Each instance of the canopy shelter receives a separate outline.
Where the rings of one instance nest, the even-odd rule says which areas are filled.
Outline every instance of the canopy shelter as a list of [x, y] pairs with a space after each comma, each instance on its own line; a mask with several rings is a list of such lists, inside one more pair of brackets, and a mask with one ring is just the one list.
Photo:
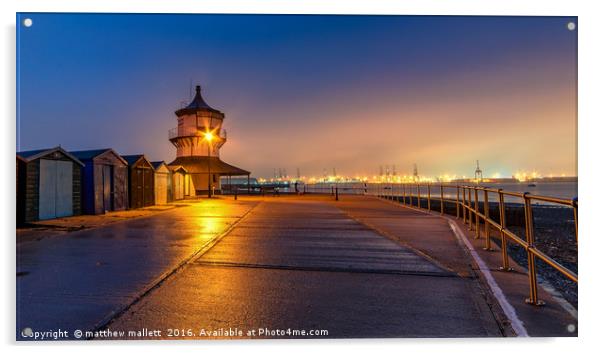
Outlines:
[[[197, 195], [207, 193], [209, 186], [209, 179], [216, 190], [221, 192], [221, 186], [220, 177], [227, 176], [227, 177], [236, 176], [247, 176], [248, 182], [250, 179], [250, 172], [224, 162], [217, 157], [197, 156], [183, 156], [177, 158], [168, 165], [173, 166], [180, 166], [184, 167], [191, 178], [194, 189]], [[247, 192], [251, 192], [249, 188]]]

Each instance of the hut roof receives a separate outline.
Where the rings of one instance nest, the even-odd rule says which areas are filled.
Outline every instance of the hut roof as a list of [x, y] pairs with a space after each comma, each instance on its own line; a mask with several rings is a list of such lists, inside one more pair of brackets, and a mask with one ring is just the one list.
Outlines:
[[168, 165], [173, 166], [181, 165], [190, 173], [208, 173], [209, 162], [210, 163], [211, 173], [226, 175], [249, 175], [250, 172], [228, 164], [222, 161], [218, 157], [196, 156], [187, 156], [183, 157], [178, 157]]
[[[145, 156], [146, 155], [140, 154], [136, 155], [122, 155], [122, 158], [127, 162], [129, 166], [132, 166], [139, 162], [142, 159], [146, 160], [148, 162], [148, 161]], [[149, 161], [150, 166], [154, 168], [150, 163]]]
[[151, 164], [156, 173], [167, 173], [167, 174], [171, 171], [165, 162], [166, 161], [154, 161], [156, 162], [151, 162]]
[[167, 165], [168, 169], [173, 172], [183, 171], [184, 173], [188, 173], [188, 171], [183, 166], [179, 165]]
[[189, 105], [184, 108], [180, 109], [175, 112], [176, 115], [179, 116], [186, 114], [191, 114], [201, 110], [205, 110], [218, 113], [222, 113], [220, 111], [213, 108], [208, 105], [204, 100], [201, 94], [201, 88], [198, 84], [196, 87], [196, 92], [195, 96]]
[[167, 168], [166, 162], [165, 164], [165, 161], [153, 161], [155, 162], [151, 162], [151, 164], [153, 167], [153, 168], [157, 169], [162, 165], [166, 165]]
[[21, 157], [25, 162], [29, 162], [56, 152], [60, 152], [75, 162], [82, 166], [85, 166], [79, 159], [59, 146], [56, 147], [44, 149], [24, 151], [20, 152], [17, 152], [17, 156]]
[[79, 159], [83, 161], [84, 160], [89, 160], [93, 159], [98, 156], [108, 152], [111, 152], [121, 160], [124, 164], [128, 165], [128, 163], [123, 157], [116, 153], [113, 149], [109, 148], [104, 148], [106, 149], [87, 150], [77, 151], [72, 151], [71, 154], [72, 154]]

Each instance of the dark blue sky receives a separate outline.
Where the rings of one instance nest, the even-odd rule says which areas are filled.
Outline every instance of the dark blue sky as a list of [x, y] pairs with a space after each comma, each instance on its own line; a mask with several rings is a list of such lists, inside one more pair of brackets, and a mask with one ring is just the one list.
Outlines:
[[396, 164], [400, 173], [411, 173], [412, 162], [417, 162], [425, 174], [471, 174], [475, 159], [480, 159], [486, 174], [510, 175], [522, 169], [541, 173], [576, 174], [576, 79], [577, 31], [569, 31], [566, 24], [577, 19], [554, 17], [443, 17], [368, 16], [48, 14], [18, 14], [17, 24], [27, 17], [33, 19], [33, 27], [18, 26], [18, 109], [20, 150], [62, 145], [68, 149], [111, 147], [124, 154], [144, 153], [154, 160], [172, 161], [176, 152], [167, 139], [167, 131], [177, 125], [173, 111], [189, 98], [189, 82], [202, 84], [206, 102], [225, 113], [229, 140], [222, 150], [222, 158], [260, 176], [270, 176], [274, 167], [285, 167], [291, 174], [298, 166], [304, 174], [321, 174], [322, 169], [336, 167], [341, 174], [374, 174], [382, 164]]

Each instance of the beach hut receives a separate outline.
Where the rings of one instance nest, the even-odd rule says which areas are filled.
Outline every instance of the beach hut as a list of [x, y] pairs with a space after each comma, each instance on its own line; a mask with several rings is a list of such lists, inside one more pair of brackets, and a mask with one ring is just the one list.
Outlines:
[[59, 147], [47, 149], [20, 152], [16, 155], [20, 157], [18, 164], [19, 174], [18, 208], [22, 208], [17, 214], [24, 222], [28, 222], [77, 215], [81, 214], [81, 170], [84, 165], [76, 157]]
[[158, 161], [156, 162], [151, 162], [154, 169], [154, 182], [155, 204], [160, 205], [167, 204], [169, 201], [171, 185], [170, 171], [164, 161]]
[[171, 200], [181, 200], [185, 198], [185, 186], [187, 182], [187, 170], [182, 166], [177, 165], [175, 166], [168, 166], [171, 172]]
[[82, 178], [82, 205], [83, 213], [90, 214], [102, 214], [108, 211], [117, 211], [127, 209], [128, 203], [128, 163], [112, 149], [108, 148], [104, 149], [80, 151], [74, 151], [70, 153], [85, 164], [83, 171]]
[[20, 225], [24, 223], [24, 200], [23, 196], [25, 191], [25, 183], [23, 183], [25, 179], [23, 175], [25, 169], [24, 167], [26, 163], [25, 159], [24, 159], [18, 155], [16, 157], [16, 211], [17, 225]]
[[155, 200], [154, 191], [154, 168], [144, 155], [127, 155], [122, 156], [128, 164], [129, 172], [128, 185], [129, 207], [133, 209], [150, 206], [154, 205]]

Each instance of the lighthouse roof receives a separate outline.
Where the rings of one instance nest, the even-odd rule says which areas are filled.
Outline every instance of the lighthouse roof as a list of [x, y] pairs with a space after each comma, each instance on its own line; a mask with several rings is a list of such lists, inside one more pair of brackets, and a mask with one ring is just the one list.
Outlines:
[[222, 113], [220, 111], [209, 106], [204, 100], [201, 94], [201, 88], [198, 84], [196, 87], [196, 92], [194, 97], [190, 104], [184, 108], [178, 110], [174, 113], [178, 116], [182, 116], [182, 115], [195, 113], [195, 112], [204, 110], [218, 113]]

